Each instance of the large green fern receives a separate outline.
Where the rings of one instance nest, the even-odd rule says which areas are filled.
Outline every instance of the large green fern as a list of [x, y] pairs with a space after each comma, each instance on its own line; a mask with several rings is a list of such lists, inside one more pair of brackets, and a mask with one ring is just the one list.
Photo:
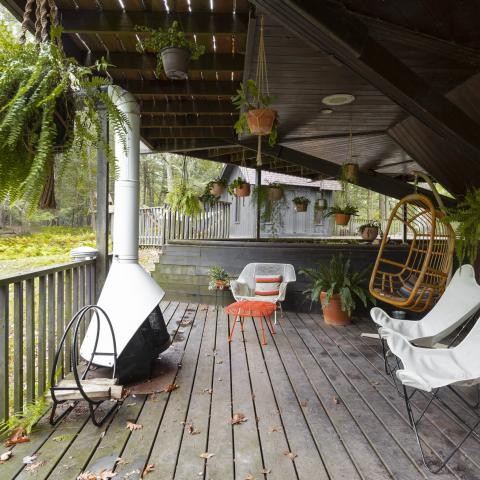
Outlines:
[[8, 197], [12, 203], [22, 197], [30, 207], [30, 212], [36, 208], [44, 185], [50, 173], [53, 161], [56, 172], [73, 157], [85, 157], [89, 148], [100, 146], [106, 150], [108, 158], [113, 162], [113, 153], [103, 138], [98, 105], [103, 104], [107, 111], [112, 129], [124, 138], [126, 137], [127, 118], [114, 104], [105, 89], [111, 82], [104, 76], [107, 66], [103, 60], [90, 67], [80, 66], [75, 59], [66, 57], [58, 41], [62, 29], [52, 28], [51, 41], [38, 44], [34, 42], [20, 43], [5, 24], [0, 22], [0, 202]]

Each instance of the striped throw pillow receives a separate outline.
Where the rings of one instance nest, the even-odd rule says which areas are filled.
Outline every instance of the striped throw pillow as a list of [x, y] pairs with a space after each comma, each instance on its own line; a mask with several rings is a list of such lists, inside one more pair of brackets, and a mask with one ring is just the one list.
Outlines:
[[263, 275], [261, 276], [256, 276], [255, 279], [256, 284], [255, 291], [255, 295], [260, 296], [275, 296], [279, 294], [279, 288], [282, 281], [282, 275]]

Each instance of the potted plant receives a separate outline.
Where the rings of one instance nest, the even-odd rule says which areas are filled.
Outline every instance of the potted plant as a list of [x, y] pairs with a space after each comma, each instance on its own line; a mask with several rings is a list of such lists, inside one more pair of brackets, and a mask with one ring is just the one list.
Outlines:
[[295, 205], [296, 211], [299, 212], [306, 212], [310, 201], [309, 199], [303, 196], [298, 196], [300, 197], [296, 197], [292, 200]]
[[358, 164], [351, 162], [347, 162], [341, 166], [340, 178], [343, 183], [348, 182], [354, 184], [358, 184], [359, 168]]
[[182, 215], [193, 216], [198, 214], [204, 209], [201, 203], [197, 192], [183, 182], [176, 185], [166, 196], [165, 202], [170, 206], [172, 211], [181, 213]]
[[156, 74], [161, 74], [162, 70], [169, 79], [176, 80], [184, 80], [188, 78], [188, 69], [190, 60], [197, 60], [205, 51], [205, 47], [188, 38], [180, 28], [177, 21], [173, 21], [171, 25], [165, 29], [160, 28], [155, 29], [144, 26], [136, 26], [135, 30], [147, 34], [137, 41], [137, 50], [142, 54], [145, 50], [156, 54], [157, 59], [156, 70]]
[[351, 323], [351, 316], [356, 307], [356, 303], [359, 299], [365, 308], [369, 299], [375, 305], [375, 300], [369, 293], [365, 283], [368, 268], [362, 271], [355, 270], [351, 266], [351, 262], [349, 258], [344, 258], [342, 254], [332, 256], [329, 261], [321, 264], [316, 268], [301, 268], [300, 273], [307, 276], [311, 279], [310, 287], [304, 292], [311, 299], [312, 303], [320, 301], [325, 322], [330, 325], [345, 325]]
[[209, 284], [209, 290], [219, 289], [221, 290], [228, 289], [230, 285], [230, 276], [222, 267], [218, 265], [214, 265], [208, 270]]
[[380, 228], [380, 222], [373, 220], [361, 225], [358, 230], [362, 238], [367, 241], [372, 242], [377, 238]]
[[314, 207], [315, 211], [322, 211], [322, 212], [327, 209], [328, 206], [327, 201], [325, 198], [320, 198], [316, 199]]
[[461, 266], [467, 257], [470, 263], [475, 264], [477, 259], [480, 242], [480, 188], [469, 190], [463, 199], [453, 208], [447, 209], [447, 215], [441, 221], [452, 223], [457, 234], [456, 251], [457, 257]]
[[210, 194], [216, 197], [220, 197], [224, 192], [227, 186], [227, 181], [219, 177], [209, 182], [208, 181], [207, 188]]
[[111, 83], [104, 75], [108, 65], [103, 60], [90, 67], [80, 66], [75, 59], [66, 57], [60, 42], [61, 28], [52, 26], [50, 36], [38, 44], [33, 41], [22, 42], [16, 38], [6, 25], [0, 24], [0, 201], [8, 197], [11, 203], [23, 198], [31, 213], [38, 205], [42, 208], [55, 208], [54, 175], [65, 168], [71, 159], [84, 158], [88, 149], [104, 148], [110, 161], [114, 161], [113, 152], [103, 138], [98, 103], [105, 106], [113, 129], [126, 138], [127, 117], [115, 106], [105, 88]]
[[237, 197], [248, 197], [251, 191], [250, 184], [246, 182], [246, 181], [243, 177], [239, 176], [229, 185], [228, 189], [229, 193]]
[[268, 184], [267, 186], [269, 199], [272, 201], [278, 201], [282, 199], [284, 195], [284, 188], [282, 184], [275, 182]]
[[265, 135], [269, 135], [269, 145], [273, 146], [276, 142], [278, 133], [277, 130], [278, 120], [278, 116], [276, 111], [270, 108], [276, 97], [261, 94], [254, 80], [249, 79], [246, 84], [242, 84], [235, 97], [233, 97], [232, 102], [238, 110], [243, 110], [234, 126], [236, 134], [249, 133], [260, 136]]
[[328, 211], [326, 217], [334, 215], [336, 224], [340, 226], [346, 226], [349, 222], [352, 215], [358, 215], [358, 208], [354, 206], [347, 203], [345, 206], [333, 205]]

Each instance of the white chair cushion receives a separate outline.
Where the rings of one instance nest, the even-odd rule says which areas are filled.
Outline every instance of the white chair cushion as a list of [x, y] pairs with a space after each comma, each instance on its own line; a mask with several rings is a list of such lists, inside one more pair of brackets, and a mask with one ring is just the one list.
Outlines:
[[279, 295], [280, 285], [282, 281], [282, 275], [257, 275], [255, 278], [255, 296], [266, 297], [271, 297]]

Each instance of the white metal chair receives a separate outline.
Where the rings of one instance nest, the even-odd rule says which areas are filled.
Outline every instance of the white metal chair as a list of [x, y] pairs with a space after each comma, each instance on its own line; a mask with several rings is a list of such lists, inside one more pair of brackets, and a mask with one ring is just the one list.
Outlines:
[[[477, 400], [475, 404], [463, 397], [454, 386], [462, 386], [466, 387], [480, 384], [480, 358], [478, 354], [480, 343], [480, 323], [478, 320], [463, 341], [457, 346], [447, 349], [428, 349], [412, 345], [409, 339], [398, 333], [385, 328], [382, 333], [387, 342], [391, 352], [399, 359], [400, 367], [396, 372], [396, 376], [403, 386], [403, 396], [405, 400], [408, 417], [420, 449], [423, 463], [433, 473], [438, 473], [447, 463], [480, 424], [478, 393], [477, 388]], [[465, 433], [456, 446], [434, 467], [427, 462], [422, 442], [418, 430], [418, 425], [435, 398], [443, 403], [455, 417], [465, 425]], [[439, 395], [441, 388], [448, 388], [475, 414], [475, 420], [467, 425], [464, 419], [460, 418], [455, 408], [451, 408]], [[430, 393], [431, 397], [416, 419], [410, 398], [419, 390]], [[414, 389], [409, 395], [406, 388]]]
[[[232, 293], [236, 301], [247, 300], [265, 301], [275, 303], [280, 309], [282, 315], [283, 313], [281, 305], [285, 298], [288, 283], [296, 282], [296, 276], [294, 268], [292, 264], [270, 263], [250, 263], [245, 266], [237, 280], [231, 281], [230, 284]], [[282, 281], [279, 290], [279, 294], [274, 296], [261, 296], [255, 295], [256, 283], [255, 277], [261, 275], [278, 275], [282, 277]], [[275, 323], [277, 323], [276, 312], [275, 313]]]

